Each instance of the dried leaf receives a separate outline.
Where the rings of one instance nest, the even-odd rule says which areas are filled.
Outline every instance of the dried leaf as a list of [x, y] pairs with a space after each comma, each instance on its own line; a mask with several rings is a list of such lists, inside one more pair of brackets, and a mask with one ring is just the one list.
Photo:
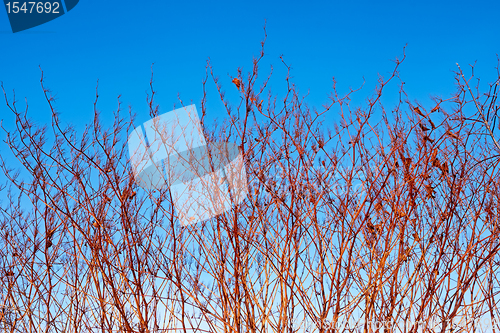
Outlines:
[[426, 141], [428, 141], [432, 143], [434, 142], [434, 139], [432, 139], [426, 135], [424, 137], [425, 142]]
[[433, 113], [440, 110], [440, 109], [439, 105], [436, 105], [433, 109], [432, 108], [430, 112]]
[[237, 78], [235, 78], [232, 80], [232, 84], [233, 82], [236, 86], [239, 91], [241, 86], [241, 81]]
[[424, 125], [420, 123], [419, 124], [419, 125], [422, 130], [422, 131], [426, 132], [424, 131], [429, 131], [429, 128]]
[[435, 125], [430, 118], [428, 118], [428, 120], [433, 130], [437, 127]]
[[434, 189], [429, 185], [425, 185], [425, 188], [427, 192], [427, 196], [433, 198], [435, 198], [434, 193]]
[[419, 107], [415, 107], [417, 108], [414, 108], [414, 112], [423, 117], [425, 117], [425, 115], [420, 111]]

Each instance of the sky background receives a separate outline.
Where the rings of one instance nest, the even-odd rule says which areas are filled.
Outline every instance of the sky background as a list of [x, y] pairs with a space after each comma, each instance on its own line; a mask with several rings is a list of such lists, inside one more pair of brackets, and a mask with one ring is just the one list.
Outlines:
[[[117, 96], [121, 95], [122, 108], [126, 111], [129, 106], [137, 113], [136, 123], [140, 124], [150, 119], [146, 101], [153, 62], [154, 67], [156, 98], [161, 114], [180, 106], [178, 96], [187, 104], [195, 103], [199, 111], [206, 63], [210, 60], [228, 97], [237, 105], [238, 93], [231, 81], [240, 66], [245, 71], [251, 70], [252, 58], [259, 54], [265, 23], [267, 28], [266, 55], [260, 66], [262, 78], [274, 67], [270, 88], [278, 93], [285, 88], [286, 67], [279, 61], [280, 54], [292, 69], [292, 76], [301, 94], [309, 94], [305, 102], [320, 110], [332, 89], [332, 76], [336, 79], [340, 93], [346, 93], [350, 87], [356, 88], [366, 81], [362, 91], [353, 95], [353, 102], [361, 105], [374, 89], [378, 74], [386, 76], [394, 69], [393, 59], [402, 57], [406, 45], [406, 59], [399, 69], [410, 97], [432, 107], [429, 97], [432, 93], [447, 98], [455, 91], [454, 71], [457, 63], [470, 74], [469, 65], [477, 61], [475, 74], [482, 78], [483, 85], [496, 79], [497, 54], [500, 50], [499, 1], [449, 1], [445, 2], [427, 1], [382, 2], [378, 1], [285, 1], [269, 3], [265, 1], [107, 1], [81, 0], [73, 10], [50, 22], [22, 32], [12, 34], [5, 9], [0, 9], [0, 77], [11, 101], [14, 89], [21, 110], [25, 108], [24, 99], [29, 101], [29, 117], [39, 124], [50, 123], [50, 114], [40, 86], [40, 66], [44, 72], [46, 86], [53, 92], [63, 122], [75, 125], [78, 130], [83, 124], [92, 122], [96, 84], [99, 79], [99, 109], [105, 123], [111, 124], [113, 110], [117, 109]], [[209, 81], [208, 120], [225, 117], [218, 100], [213, 82]], [[14, 118], [2, 99], [0, 106], [0, 118], [7, 129], [13, 129]], [[3, 141], [0, 145], [0, 153], [7, 153]]]
[[[353, 103], [361, 105], [374, 89], [379, 75], [388, 76], [394, 68], [393, 59], [402, 57], [405, 45], [406, 59], [400, 67], [400, 75], [411, 98], [432, 109], [430, 94], [449, 98], [456, 88], [454, 73], [457, 63], [470, 75], [470, 64], [476, 63], [475, 74], [482, 79], [482, 87], [497, 79], [497, 55], [500, 51], [500, 1], [341, 1], [197, 1], [179, 1], [81, 0], [74, 9], [53, 21], [19, 33], [12, 33], [5, 9], [0, 8], [0, 79], [11, 102], [14, 89], [20, 111], [25, 108], [25, 97], [29, 104], [28, 116], [41, 125], [50, 123], [51, 115], [40, 85], [40, 67], [44, 71], [45, 85], [56, 97], [55, 105], [64, 123], [73, 125], [81, 132], [83, 125], [92, 122], [96, 84], [99, 79], [99, 108], [104, 124], [111, 125], [119, 94], [124, 112], [130, 106], [137, 115], [137, 126], [150, 119], [146, 98], [153, 64], [156, 99], [162, 114], [180, 106], [179, 97], [187, 104], [195, 103], [199, 112], [206, 64], [209, 59], [228, 97], [237, 105], [239, 99], [237, 90], [231, 82], [240, 66], [244, 72], [252, 70], [252, 58], [259, 55], [265, 24], [268, 35], [265, 48], [266, 55], [260, 66], [262, 78], [267, 76], [273, 64], [274, 70], [270, 86], [273, 92], [282, 92], [285, 87], [286, 67], [280, 62], [280, 55], [292, 69], [291, 75], [301, 94], [309, 94], [305, 102], [319, 110], [328, 102], [334, 76], [340, 93], [348, 93], [349, 87], [358, 88], [365, 82], [364, 88], [352, 96]], [[213, 82], [208, 80], [208, 121], [224, 117], [225, 113], [218, 99]], [[15, 119], [2, 98], [0, 102], [0, 121], [7, 130], [14, 130]], [[388, 107], [397, 102], [397, 85], [391, 85], [386, 100]], [[0, 130], [0, 154], [14, 158], [4, 142], [6, 135]], [[340, 119], [333, 114], [325, 125], [333, 127], [331, 123]]]

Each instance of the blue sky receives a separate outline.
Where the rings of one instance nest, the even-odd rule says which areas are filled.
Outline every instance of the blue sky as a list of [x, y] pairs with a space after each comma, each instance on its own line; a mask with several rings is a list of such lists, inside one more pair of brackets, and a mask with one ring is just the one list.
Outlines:
[[[253, 57], [259, 54], [264, 25], [267, 19], [266, 56], [260, 68], [263, 76], [269, 72], [270, 64], [275, 65], [271, 89], [279, 93], [284, 87], [285, 68], [279, 61], [280, 54], [292, 68], [293, 79], [302, 94], [310, 93], [305, 101], [316, 108], [327, 102], [332, 86], [332, 77], [336, 78], [340, 92], [347, 92], [349, 87], [359, 87], [366, 80], [364, 90], [353, 96], [356, 103], [362, 103], [375, 86], [378, 74], [387, 75], [393, 68], [393, 59], [401, 57], [406, 44], [406, 60], [399, 70], [411, 98], [424, 102], [434, 93], [448, 98], [455, 88], [453, 73], [457, 62], [468, 71], [468, 65], [477, 61], [476, 72], [484, 84], [495, 80], [497, 58], [500, 48], [499, 2], [425, 1], [380, 2], [376, 1], [286, 1], [270, 3], [263, 1], [242, 2], [238, 1], [107, 1], [81, 0], [73, 10], [55, 20], [23, 32], [11, 33], [5, 9], [0, 9], [0, 36], [2, 48], [0, 59], [0, 78], [12, 99], [12, 89], [23, 106], [25, 97], [29, 101], [29, 116], [39, 123], [48, 123], [51, 118], [40, 87], [40, 65], [44, 72], [47, 86], [57, 97], [56, 105], [63, 121], [77, 125], [91, 122], [96, 83], [99, 79], [99, 109], [104, 120], [112, 120], [112, 112], [117, 106], [117, 96], [121, 95], [122, 107], [126, 110], [130, 105], [137, 114], [137, 123], [149, 120], [146, 102], [151, 66], [154, 62], [155, 84], [160, 112], [167, 112], [179, 106], [178, 93], [187, 105], [192, 100], [199, 108], [206, 62], [209, 57], [228, 95], [236, 104], [238, 95], [228, 76], [236, 76], [238, 66], [250, 71]], [[209, 117], [223, 117], [212, 83], [209, 87]], [[0, 116], [5, 127], [12, 128], [14, 119], [2, 101], [0, 105]]]
[[[393, 59], [401, 57], [406, 44], [406, 59], [399, 69], [410, 98], [433, 108], [428, 96], [433, 93], [447, 99], [455, 90], [454, 70], [457, 62], [469, 74], [469, 64], [476, 62], [475, 74], [482, 79], [482, 87], [496, 79], [497, 55], [500, 51], [500, 1], [400, 1], [396, 2], [366, 1], [244, 1], [112, 1], [80, 0], [79, 4], [66, 15], [30, 30], [12, 34], [5, 10], [0, 8], [0, 78], [11, 100], [14, 89], [20, 109], [24, 109], [24, 98], [29, 102], [29, 117], [40, 124], [50, 123], [50, 113], [40, 85], [40, 67], [44, 70], [45, 84], [56, 97], [56, 106], [62, 121], [81, 130], [83, 124], [92, 122], [96, 84], [99, 79], [99, 109], [106, 124], [112, 124], [112, 113], [117, 107], [117, 96], [121, 95], [122, 108], [126, 111], [129, 105], [137, 114], [137, 126], [150, 119], [146, 99], [153, 62], [155, 77], [156, 101], [160, 106], [160, 112], [167, 112], [179, 106], [178, 95], [188, 104], [195, 103], [199, 111], [206, 63], [209, 58], [229, 98], [236, 104], [239, 96], [229, 76], [236, 76], [238, 67], [251, 71], [252, 57], [259, 55], [264, 23], [267, 28], [266, 56], [260, 66], [262, 78], [267, 75], [271, 64], [275, 67], [270, 89], [276, 92], [284, 91], [286, 70], [280, 62], [280, 54], [292, 69], [293, 80], [302, 94], [310, 93], [305, 102], [319, 109], [327, 102], [332, 88], [332, 77], [336, 77], [338, 90], [345, 94], [350, 87], [359, 87], [366, 80], [364, 90], [353, 95], [353, 102], [360, 105], [374, 88], [379, 74], [388, 75], [394, 67]], [[209, 82], [209, 119], [225, 117], [216, 95], [213, 83]], [[0, 103], [0, 120], [5, 128], [13, 130], [14, 118], [2, 99]], [[4, 143], [5, 134], [0, 130], [0, 154], [11, 154]], [[396, 103], [397, 90], [392, 89], [386, 103]]]

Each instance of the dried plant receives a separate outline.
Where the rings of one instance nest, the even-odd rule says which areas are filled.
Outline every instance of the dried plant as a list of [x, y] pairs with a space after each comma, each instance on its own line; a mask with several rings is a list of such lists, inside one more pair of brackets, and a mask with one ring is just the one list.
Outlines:
[[[4, 89], [5, 102], [16, 118], [15, 129], [5, 131], [5, 142], [21, 165], [17, 168], [2, 154], [1, 168], [5, 177], [0, 210], [0, 328], [6, 332], [287, 332], [374, 331], [373, 323], [384, 323], [384, 329], [405, 332], [428, 331], [443, 330], [475, 331], [478, 320], [492, 319], [491, 331], [499, 329], [499, 230], [500, 188], [498, 168], [500, 149], [494, 132], [498, 123], [498, 81], [485, 93], [471, 87], [460, 67], [456, 74], [457, 94], [446, 100], [435, 97], [433, 105], [425, 106], [409, 98], [397, 71], [403, 60], [397, 60], [392, 76], [381, 80], [364, 107], [351, 107], [352, 90], [344, 96], [338, 95], [335, 80], [329, 104], [316, 109], [308, 106], [290, 79], [290, 67], [281, 59], [288, 71], [285, 96], [275, 96], [267, 86], [272, 74], [262, 79], [258, 67], [264, 55], [264, 43], [259, 57], [254, 60], [252, 70], [246, 77], [240, 69], [234, 78], [219, 80], [209, 62], [203, 89], [212, 81], [227, 115], [222, 123], [204, 124], [206, 141], [236, 142], [244, 156], [249, 187], [248, 199], [221, 215], [198, 224], [183, 226], [179, 225], [168, 188], [153, 190], [138, 189], [130, 165], [126, 139], [135, 125], [133, 115], [122, 116], [120, 102], [110, 129], [102, 129], [96, 92], [93, 121], [80, 136], [72, 127], [63, 127], [54, 106], [51, 93], [40, 80], [53, 119], [49, 128], [34, 125]], [[388, 84], [399, 84], [398, 102], [389, 112], [380, 99]], [[240, 97], [234, 102], [226, 98], [224, 88], [236, 90]], [[158, 116], [151, 80], [150, 115]], [[206, 92], [201, 102], [202, 122], [208, 112]]]

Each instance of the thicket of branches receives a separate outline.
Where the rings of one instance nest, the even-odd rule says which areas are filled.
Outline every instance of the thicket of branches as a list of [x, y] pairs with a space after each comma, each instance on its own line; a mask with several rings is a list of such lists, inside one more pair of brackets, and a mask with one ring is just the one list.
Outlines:
[[[496, 140], [498, 80], [481, 92], [473, 76], [467, 76], [457, 67], [457, 92], [448, 99], [434, 98], [433, 105], [421, 105], [406, 94], [398, 70], [402, 60], [396, 60], [394, 73], [381, 81], [362, 107], [350, 107], [353, 91], [341, 97], [334, 86], [329, 105], [311, 109], [287, 76], [285, 96], [274, 96], [266, 86], [271, 75], [262, 77], [257, 66], [264, 55], [264, 43], [260, 57], [255, 59], [251, 73], [238, 72], [234, 79], [218, 79], [209, 63], [203, 87], [215, 83], [219, 96], [204, 96], [200, 104], [203, 122], [208, 98], [219, 98], [227, 113], [222, 123], [204, 125], [207, 142], [237, 142], [245, 159], [249, 188], [248, 198], [227, 212], [202, 223], [186, 226], [179, 225], [168, 189], [144, 190], [135, 184], [127, 146], [128, 135], [137, 125], [132, 114], [123, 115], [119, 105], [111, 128], [101, 128], [97, 94], [94, 105], [95, 117], [83, 134], [61, 124], [52, 95], [40, 80], [53, 121], [47, 128], [30, 122], [27, 110], [20, 111], [15, 96], [4, 91], [5, 102], [16, 118], [15, 130], [5, 130], [5, 142], [23, 167], [15, 170], [4, 153], [1, 158], [3, 177], [0, 211], [0, 330], [7, 332], [144, 332], [189, 331], [234, 332], [373, 331], [373, 322], [393, 324], [385, 328], [409, 332], [437, 330], [431, 323], [439, 323], [439, 330], [473, 331], [479, 320], [494, 320], [488, 329], [499, 330], [499, 237], [500, 186], [498, 169], [500, 148]], [[385, 107], [380, 99], [387, 84], [399, 84], [399, 102]], [[158, 115], [152, 81], [149, 107], [152, 118]], [[224, 89], [239, 89], [239, 100], [227, 100]], [[331, 325], [359, 322], [342, 328]]]

